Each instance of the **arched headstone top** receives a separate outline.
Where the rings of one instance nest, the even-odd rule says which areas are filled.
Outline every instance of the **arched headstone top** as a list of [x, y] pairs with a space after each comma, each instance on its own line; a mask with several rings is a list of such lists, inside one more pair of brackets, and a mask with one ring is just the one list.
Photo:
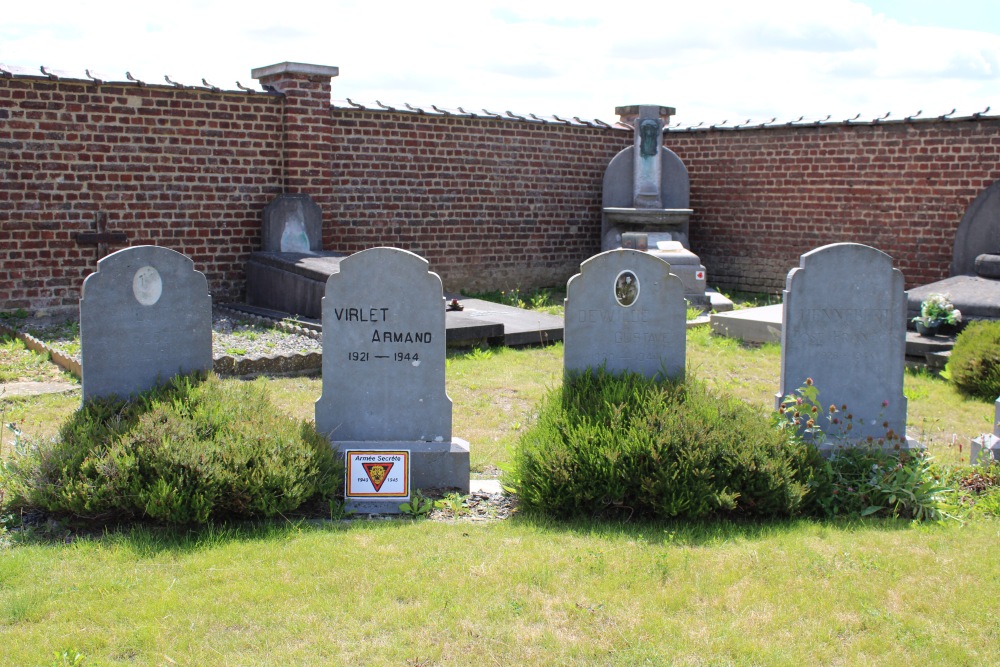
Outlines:
[[158, 246], [133, 246], [108, 255], [98, 262], [98, 270], [85, 278], [80, 303], [80, 320], [83, 400], [111, 395], [128, 396], [144, 391], [178, 374], [212, 370], [212, 307], [206, 276], [194, 269], [194, 261], [179, 252]]
[[952, 276], [965, 275], [977, 275], [976, 259], [981, 255], [993, 255], [1000, 254], [1000, 180], [990, 185], [975, 198], [966, 211], [957, 229], [950, 272]]
[[683, 375], [685, 367], [686, 335], [686, 307], [683, 284], [668, 263], [648, 253], [630, 249], [613, 249], [594, 256], [581, 263], [580, 273], [569, 279], [565, 304], [564, 369], [569, 373], [602, 367], [611, 372], [634, 372], [650, 377], [664, 375], [675, 378]]
[[401, 441], [450, 442], [452, 438], [452, 403], [445, 390], [446, 337], [445, 304], [440, 276], [430, 271], [427, 260], [409, 251], [378, 246], [342, 259], [339, 272], [327, 280], [322, 307], [323, 329], [323, 389], [315, 410], [317, 429], [335, 441]]
[[322, 250], [322, 211], [308, 194], [281, 194], [269, 203], [263, 213], [262, 250], [266, 252], [305, 253], [314, 253]]

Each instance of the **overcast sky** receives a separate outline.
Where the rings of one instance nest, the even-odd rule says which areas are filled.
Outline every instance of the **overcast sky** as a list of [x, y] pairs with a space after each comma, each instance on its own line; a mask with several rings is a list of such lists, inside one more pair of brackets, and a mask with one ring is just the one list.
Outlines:
[[382, 0], [270, 1], [174, 0], [170, 2], [53, 0], [28, 2], [9, 1], [0, 14], [0, 64], [37, 73], [39, 65], [82, 77], [85, 67], [108, 79], [124, 79], [126, 69], [139, 79], [162, 83], [164, 73], [185, 84], [200, 84], [202, 77], [223, 88], [257, 84], [250, 76], [251, 68], [287, 61], [339, 66], [341, 75], [333, 81], [333, 99], [472, 109], [616, 120], [614, 106], [641, 103], [675, 106], [680, 124], [807, 119], [892, 116], [971, 114], [992, 106], [991, 115], [1000, 112], [1000, 0], [913, 0], [675, 1], [505, 0]]

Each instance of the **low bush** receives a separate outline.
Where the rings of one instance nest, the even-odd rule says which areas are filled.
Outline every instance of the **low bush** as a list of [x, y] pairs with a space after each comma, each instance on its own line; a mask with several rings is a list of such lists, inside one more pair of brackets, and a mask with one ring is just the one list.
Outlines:
[[98, 400], [89, 402], [62, 426], [58, 437], [48, 442], [19, 442], [13, 455], [0, 467], [0, 480], [6, 488], [7, 510], [37, 508], [53, 513], [105, 519], [146, 517], [169, 523], [202, 523], [226, 517], [269, 517], [295, 509], [310, 500], [332, 498], [343, 482], [343, 466], [327, 441], [308, 423], [295, 421], [273, 406], [263, 385], [220, 380], [213, 376], [200, 383], [182, 377], [132, 400]]
[[830, 458], [825, 460], [813, 480], [813, 489], [808, 505], [809, 513], [824, 517], [845, 516], [887, 516], [918, 520], [940, 520], [945, 517], [946, 495], [949, 491], [943, 481], [941, 473], [935, 468], [929, 456], [923, 451], [908, 452], [861, 446], [836, 450]]
[[770, 416], [738, 400], [714, 394], [699, 381], [661, 382], [630, 374], [616, 376], [599, 371], [574, 375], [544, 399], [537, 422], [520, 438], [505, 482], [516, 490], [523, 507], [565, 518], [613, 514], [658, 518], [681, 517], [694, 518], [715, 515], [788, 516], [800, 511], [821, 460], [815, 448], [773, 427]]
[[948, 363], [946, 374], [962, 394], [994, 402], [1000, 394], [1000, 321], [973, 321], [958, 335]]

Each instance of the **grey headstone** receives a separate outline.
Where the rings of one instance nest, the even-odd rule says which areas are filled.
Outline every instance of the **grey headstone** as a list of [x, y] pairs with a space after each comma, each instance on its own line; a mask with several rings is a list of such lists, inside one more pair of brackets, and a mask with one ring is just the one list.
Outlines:
[[343, 259], [340, 263], [340, 272], [329, 277], [323, 302], [323, 388], [315, 409], [316, 428], [336, 441], [450, 441], [452, 437], [452, 403], [445, 390], [445, 307], [441, 279], [429, 271], [427, 261], [410, 252], [393, 248], [372, 248]]
[[979, 255], [1000, 253], [1000, 181], [997, 181], [981, 192], [967, 209], [957, 229], [950, 275], [976, 275], [976, 260]]
[[322, 211], [308, 194], [281, 194], [265, 207], [262, 240], [262, 250], [266, 252], [281, 252], [310, 253], [322, 250]]
[[135, 246], [118, 251], [98, 261], [98, 270], [85, 278], [80, 303], [80, 314], [83, 400], [111, 395], [128, 396], [148, 389], [177, 375], [212, 370], [212, 306], [205, 275], [194, 270], [192, 260], [176, 251], [156, 246]]
[[615, 249], [592, 257], [581, 264], [581, 272], [569, 279], [565, 304], [564, 368], [568, 372], [603, 366], [610, 372], [632, 371], [650, 377], [666, 375], [671, 378], [682, 376], [685, 368], [686, 336], [686, 308], [683, 285], [667, 263], [647, 253], [626, 249]]
[[[891, 257], [873, 247], [850, 243], [839, 243], [822, 247], [801, 256], [800, 267], [789, 272], [783, 297], [781, 379], [777, 403], [785, 395], [794, 393], [810, 377], [819, 391], [819, 401], [823, 407], [848, 405], [848, 412], [854, 416], [852, 429], [836, 442], [831, 439], [826, 446], [834, 446], [884, 438], [890, 428], [901, 437], [905, 435], [907, 401], [903, 393], [906, 317], [906, 299], [903, 274], [893, 267]], [[819, 423], [830, 435], [834, 434], [822, 416]]]

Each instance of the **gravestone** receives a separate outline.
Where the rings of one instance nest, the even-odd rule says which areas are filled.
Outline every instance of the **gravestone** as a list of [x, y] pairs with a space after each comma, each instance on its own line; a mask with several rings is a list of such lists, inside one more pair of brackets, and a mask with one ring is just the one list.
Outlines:
[[322, 394], [315, 406], [315, 427], [342, 450], [410, 450], [413, 488], [454, 487], [467, 494], [469, 487], [469, 443], [452, 437], [452, 403], [445, 390], [446, 335], [445, 330], [445, 302], [440, 277], [428, 271], [427, 261], [408, 251], [385, 247], [366, 250], [343, 259], [338, 272], [328, 279], [322, 306], [323, 324]]
[[665, 261], [642, 251], [616, 248], [602, 253], [582, 262], [580, 273], [569, 279], [565, 303], [564, 368], [567, 373], [602, 367], [611, 373], [634, 372], [649, 377], [677, 378], [684, 375], [686, 346], [686, 303], [684, 297], [684, 286]]
[[262, 231], [262, 250], [266, 252], [301, 253], [308, 254], [322, 250], [322, 211], [308, 194], [281, 194], [269, 203], [264, 211], [264, 219]]
[[177, 375], [212, 370], [212, 305], [205, 276], [195, 270], [191, 259], [173, 250], [155, 246], [134, 246], [113, 253], [99, 260], [97, 272], [90, 274], [84, 281], [80, 303], [80, 323], [83, 401], [110, 395], [129, 396], [151, 388]]
[[[786, 394], [792, 394], [810, 378], [818, 390], [820, 404], [825, 407], [846, 405], [851, 416], [851, 430], [819, 420], [829, 438], [822, 449], [884, 439], [887, 447], [897, 443], [885, 438], [890, 431], [903, 439], [899, 446], [907, 448], [920, 446], [905, 436], [907, 401], [903, 393], [906, 317], [906, 297], [903, 274], [893, 267], [891, 257], [873, 247], [850, 243], [836, 243], [801, 255], [800, 266], [789, 271], [783, 297], [783, 316], [780, 391], [776, 397], [777, 406]], [[847, 415], [836, 412], [837, 419], [846, 419]]]
[[308, 194], [280, 194], [264, 210], [262, 232], [262, 250], [251, 254], [246, 267], [246, 301], [250, 305], [311, 318], [321, 318], [321, 302], [328, 278], [339, 270], [339, 263], [344, 256], [340, 253], [322, 251], [322, 211]]
[[949, 278], [913, 288], [908, 295], [910, 316], [919, 316], [921, 302], [936, 293], [946, 295], [961, 312], [964, 320], [979, 319], [1000, 319], [1000, 180], [982, 191], [969, 206], [961, 220], [956, 232]]

